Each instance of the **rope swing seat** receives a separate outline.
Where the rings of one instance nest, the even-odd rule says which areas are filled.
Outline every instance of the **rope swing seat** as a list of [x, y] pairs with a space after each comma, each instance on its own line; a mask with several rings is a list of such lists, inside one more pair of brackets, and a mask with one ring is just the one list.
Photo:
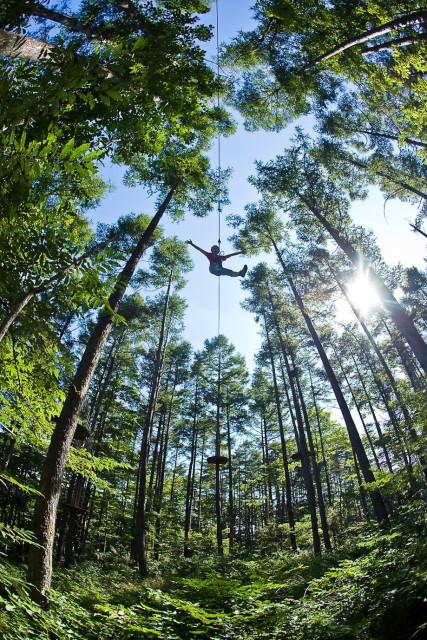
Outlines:
[[224, 465], [228, 463], [228, 457], [220, 455], [215, 455], [207, 458], [207, 462], [208, 464], [217, 465]]

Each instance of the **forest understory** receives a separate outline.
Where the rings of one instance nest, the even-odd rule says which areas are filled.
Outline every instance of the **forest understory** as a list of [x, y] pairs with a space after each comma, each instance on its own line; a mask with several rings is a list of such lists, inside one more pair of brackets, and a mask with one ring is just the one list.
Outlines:
[[[1, 565], [0, 631], [4, 640], [44, 639], [73, 640], [144, 640], [152, 638], [167, 640], [246, 640], [276, 639], [291, 640], [422, 640], [427, 637], [427, 558], [425, 553], [427, 538], [425, 503], [417, 502], [384, 531], [373, 525], [369, 531], [350, 530], [337, 549], [318, 557], [308, 550], [244, 553], [238, 556], [178, 558], [153, 563], [150, 575], [144, 579], [118, 549], [93, 553], [92, 557], [80, 560], [75, 567], [57, 572], [47, 607], [39, 607], [30, 598], [24, 572], [16, 557], [14, 564]], [[286, 546], [283, 537], [280, 546]]]

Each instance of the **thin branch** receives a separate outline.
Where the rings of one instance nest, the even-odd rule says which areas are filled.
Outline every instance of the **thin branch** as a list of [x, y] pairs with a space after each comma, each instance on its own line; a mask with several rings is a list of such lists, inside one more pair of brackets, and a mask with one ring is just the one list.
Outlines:
[[420, 10], [422, 11], [413, 12], [367, 31], [338, 45], [328, 52], [319, 56], [305, 65], [298, 73], [302, 73], [312, 69], [320, 63], [333, 57], [354, 46], [361, 44], [373, 38], [384, 35], [392, 31], [410, 26], [421, 24], [427, 21], [427, 10]]

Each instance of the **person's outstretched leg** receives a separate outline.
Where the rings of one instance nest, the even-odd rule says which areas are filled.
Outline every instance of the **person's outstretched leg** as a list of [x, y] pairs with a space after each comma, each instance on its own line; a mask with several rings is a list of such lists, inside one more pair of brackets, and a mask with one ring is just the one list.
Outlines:
[[232, 277], [244, 277], [246, 274], [247, 268], [246, 264], [241, 271], [237, 272], [233, 271], [229, 269], [222, 268], [220, 272], [219, 271], [219, 275], [226, 275]]

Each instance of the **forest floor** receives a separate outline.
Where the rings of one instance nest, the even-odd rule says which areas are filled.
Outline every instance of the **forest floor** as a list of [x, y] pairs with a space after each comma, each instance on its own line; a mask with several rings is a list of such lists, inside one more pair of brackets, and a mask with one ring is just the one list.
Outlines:
[[194, 558], [153, 564], [150, 578], [144, 579], [113, 551], [102, 555], [95, 561], [85, 561], [68, 570], [56, 571], [49, 611], [44, 611], [30, 601], [23, 578], [24, 568], [16, 564], [3, 565], [1, 573], [0, 606], [0, 636], [6, 640], [54, 639], [63, 640], [188, 640], [274, 640], [422, 640], [427, 638], [427, 535], [424, 510], [420, 507], [386, 531], [373, 531], [358, 536], [347, 549], [317, 557], [306, 551], [291, 554], [280, 553], [207, 559]]

